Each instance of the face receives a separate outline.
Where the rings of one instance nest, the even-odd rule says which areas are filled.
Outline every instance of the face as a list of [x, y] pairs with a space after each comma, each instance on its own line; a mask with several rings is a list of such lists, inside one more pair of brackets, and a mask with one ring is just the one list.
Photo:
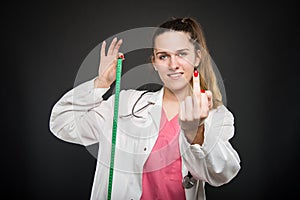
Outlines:
[[200, 61], [200, 53], [196, 53], [194, 45], [191, 43], [189, 34], [184, 32], [174, 31], [168, 31], [157, 36], [154, 42], [154, 54], [152, 62], [162, 81], [166, 87], [174, 92], [185, 89], [189, 87], [189, 83], [192, 77], [194, 69], [194, 66], [198, 66]]

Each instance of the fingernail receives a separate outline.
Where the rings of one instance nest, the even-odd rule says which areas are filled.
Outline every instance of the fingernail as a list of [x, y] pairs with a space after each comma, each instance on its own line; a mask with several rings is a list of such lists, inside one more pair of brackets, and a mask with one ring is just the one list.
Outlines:
[[124, 55], [122, 54], [120, 55], [119, 56], [120, 59], [124, 59]]
[[195, 69], [194, 72], [194, 77], [198, 77], [199, 72], [198, 74], [198, 70]]
[[201, 93], [205, 93], [205, 90], [201, 89]]

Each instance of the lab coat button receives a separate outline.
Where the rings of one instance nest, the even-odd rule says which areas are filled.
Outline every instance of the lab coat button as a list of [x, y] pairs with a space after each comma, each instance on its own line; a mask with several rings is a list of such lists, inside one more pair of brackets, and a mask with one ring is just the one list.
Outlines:
[[147, 147], [144, 147], [144, 151], [148, 150], [147, 149]]

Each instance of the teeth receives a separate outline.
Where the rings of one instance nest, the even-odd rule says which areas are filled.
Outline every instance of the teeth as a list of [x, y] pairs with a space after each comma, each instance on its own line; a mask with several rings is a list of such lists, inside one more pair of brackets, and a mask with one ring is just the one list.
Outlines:
[[172, 74], [169, 76], [174, 77], [178, 77], [182, 75], [180, 74]]
[[184, 73], [172, 73], [174, 74], [169, 74], [170, 76], [175, 75], [182, 75]]
[[168, 76], [173, 79], [176, 80], [180, 78], [181, 77], [183, 73], [176, 73], [172, 74], [169, 74]]

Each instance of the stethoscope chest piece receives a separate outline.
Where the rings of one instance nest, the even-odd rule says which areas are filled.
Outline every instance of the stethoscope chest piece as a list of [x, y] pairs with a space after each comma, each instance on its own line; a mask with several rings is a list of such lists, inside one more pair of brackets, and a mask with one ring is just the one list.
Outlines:
[[195, 185], [196, 185], [197, 180], [194, 178], [193, 177], [190, 173], [190, 171], [183, 179], [182, 184], [185, 189], [189, 189], [193, 187]]

